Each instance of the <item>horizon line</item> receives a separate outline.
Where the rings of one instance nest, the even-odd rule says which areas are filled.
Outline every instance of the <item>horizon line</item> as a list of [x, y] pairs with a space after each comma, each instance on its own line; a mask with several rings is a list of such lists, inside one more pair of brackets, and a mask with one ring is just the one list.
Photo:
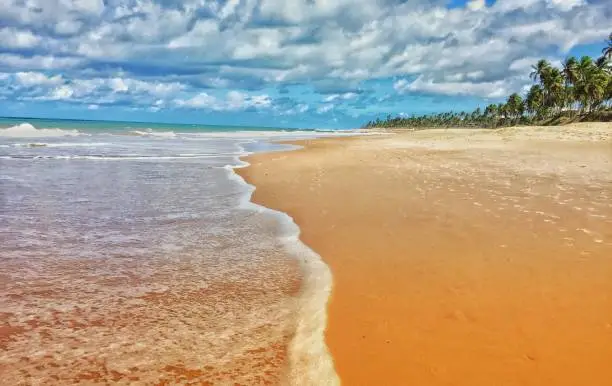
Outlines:
[[201, 126], [216, 127], [239, 128], [257, 128], [295, 130], [318, 130], [316, 129], [294, 127], [266, 126], [256, 126], [224, 124], [185, 123], [172, 122], [158, 121], [149, 121], [127, 120], [122, 120], [106, 119], [102, 120], [98, 119], [85, 119], [65, 118], [25, 116], [0, 116], [0, 119], [10, 119], [17, 120], [21, 119], [26, 120], [55, 120], [60, 121], [83, 122], [104, 122], [125, 123], [148, 124], [180, 125], [183, 126], [194, 126], [196, 127]]

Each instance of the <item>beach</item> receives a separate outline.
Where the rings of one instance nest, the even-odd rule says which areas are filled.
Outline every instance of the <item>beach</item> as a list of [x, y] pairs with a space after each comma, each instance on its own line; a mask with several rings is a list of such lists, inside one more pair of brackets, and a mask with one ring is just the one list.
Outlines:
[[548, 127], [507, 128], [496, 130], [464, 129], [440, 129], [390, 132], [378, 135], [300, 141], [301, 150], [253, 155], [245, 159], [252, 166], [236, 171], [256, 188], [252, 201], [289, 214], [300, 228], [302, 241], [320, 255], [331, 270], [333, 281], [325, 339], [343, 385], [608, 385], [612, 375], [612, 242], [612, 126], [604, 123]]

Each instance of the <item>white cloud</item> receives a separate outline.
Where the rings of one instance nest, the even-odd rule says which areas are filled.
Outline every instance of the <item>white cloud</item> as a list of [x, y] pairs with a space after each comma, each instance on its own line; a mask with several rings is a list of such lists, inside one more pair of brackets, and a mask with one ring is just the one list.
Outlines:
[[104, 4], [103, 0], [73, 0], [70, 2], [72, 5], [72, 9], [78, 12], [94, 15], [98, 15], [102, 13], [104, 9]]
[[236, 91], [232, 91], [228, 92], [227, 97], [228, 107], [231, 109], [236, 109], [242, 107], [244, 103], [246, 96], [246, 95], [240, 92]]
[[148, 106], [152, 104], [161, 108], [178, 94], [184, 93], [187, 88], [185, 84], [174, 82], [145, 81], [129, 78], [118, 77], [108, 78], [67, 79], [60, 75], [48, 75], [36, 72], [20, 72], [13, 75], [15, 84], [21, 86], [27, 91], [16, 97], [15, 99], [31, 100], [62, 100], [87, 105], [91, 110], [91, 106], [121, 102], [127, 102], [131, 104]]
[[48, 76], [42, 73], [36, 72], [19, 72], [14, 75], [18, 83], [26, 87], [39, 86], [53, 86], [63, 84], [64, 80], [60, 75]]
[[[363, 96], [346, 91], [358, 89], [363, 81], [382, 78], [402, 78], [392, 85], [398, 93], [421, 92], [488, 97], [502, 91], [519, 90], [523, 83], [514, 77], [530, 69], [530, 60], [551, 52], [551, 48], [565, 52], [578, 44], [603, 41], [609, 32], [612, 15], [612, 3], [603, 1], [569, 0], [499, 0], [488, 6], [484, 0], [469, 0], [464, 7], [448, 9], [444, 0], [391, 1], [345, 0], [330, 1], [316, 0], [188, 0], [177, 2], [155, 0], [0, 0], [0, 46], [16, 52], [36, 52], [32, 55], [0, 52], [0, 70], [13, 72], [62, 72], [62, 78], [72, 91], [51, 91], [63, 84], [50, 85], [46, 97], [69, 99], [90, 98], [82, 103], [122, 101], [146, 105], [162, 99], [167, 106], [224, 110], [272, 107], [272, 99], [266, 95], [253, 95], [253, 90], [285, 84], [306, 83], [315, 86], [324, 108], [333, 103], [339, 111], [346, 102]], [[204, 92], [209, 86], [218, 90]], [[228, 92], [222, 97], [219, 88]], [[119, 69], [127, 72], [117, 76]]]
[[586, 0], [547, 0], [549, 7], [556, 8], [562, 11], [569, 11], [576, 7], [578, 7], [582, 6], [586, 4]]
[[494, 3], [492, 8], [496, 11], [503, 13], [510, 12], [516, 10], [523, 9], [527, 9], [532, 7], [543, 1], [539, 0], [499, 0]]
[[237, 91], [229, 91], [224, 99], [215, 97], [205, 92], [203, 92], [190, 98], [184, 99], [178, 98], [174, 100], [174, 104], [179, 107], [202, 109], [206, 109], [218, 111], [223, 111], [242, 110], [248, 108], [268, 108], [272, 106], [272, 101], [268, 95], [250, 95]]
[[355, 98], [357, 94], [353, 92], [345, 92], [347, 93], [339, 94], [333, 94], [328, 96], [324, 98], [324, 102], [332, 102], [336, 100], [347, 100]]
[[477, 83], [467, 82], [448, 82], [438, 83], [429, 78], [425, 78], [420, 76], [409, 84], [403, 84], [403, 90], [407, 91], [422, 92], [455, 96], [459, 95], [476, 96], [481, 96], [491, 98], [497, 98], [506, 96], [510, 93], [508, 88], [508, 84], [503, 80], [491, 82], [481, 82]]
[[54, 29], [57, 34], [64, 35], [69, 35], [77, 33], [83, 26], [83, 23], [77, 20], [62, 20], [55, 24]]
[[246, 106], [251, 107], [255, 107], [262, 108], [269, 107], [272, 105], [272, 101], [268, 95], [256, 95], [251, 97], [250, 97], [247, 102]]
[[409, 90], [410, 82], [404, 79], [400, 79], [396, 81], [395, 81], [393, 85], [394, 90], [395, 90], [399, 93], [403, 93]]
[[217, 22], [213, 20], [208, 19], [204, 20], [200, 20], [196, 22], [192, 29], [185, 34], [174, 39], [167, 43], [167, 47], [171, 49], [198, 47], [206, 44], [217, 37], [219, 33], [219, 27]]
[[109, 85], [113, 92], [117, 92], [118, 93], [123, 92], [127, 92], [128, 91], [128, 87], [126, 83], [120, 78], [112, 78], [114, 79], [110, 79]]
[[481, 70], [477, 70], [479, 71], [474, 71], [466, 73], [466, 77], [472, 80], [477, 80], [484, 77], [486, 75], [485, 71]]
[[54, 28], [56, 33], [73, 33], [79, 30], [75, 27], [83, 21], [93, 22], [101, 17], [105, 8], [103, 0], [0, 0], [1, 18], [4, 20], [9, 20], [13, 24], [29, 27], [34, 27], [34, 29], [48, 29], [50, 26]]
[[481, 10], [482, 9], [486, 7], [485, 0], [470, 0], [467, 4], [467, 6], [470, 10], [475, 11]]
[[217, 100], [215, 97], [211, 96], [204, 92], [188, 99], [176, 99], [175, 104], [179, 107], [202, 108], [208, 108], [212, 109], [216, 106]]
[[8, 27], [0, 29], [0, 47], [21, 49], [30, 48], [36, 47], [40, 42], [41, 38], [35, 35], [31, 32], [26, 30], [20, 30], [13, 28]]
[[185, 88], [185, 85], [175, 82], [168, 83], [158, 82], [148, 82], [135, 79], [115, 77], [108, 79], [108, 85], [114, 93], [125, 93], [129, 92], [134, 93], [146, 93], [155, 96], [163, 96], [175, 94], [179, 92]]
[[52, 90], [52, 91], [48, 99], [53, 100], [67, 100], [71, 98], [74, 94], [74, 90], [70, 86], [66, 85], [62, 85]]
[[317, 108], [317, 113], [321, 113], [320, 114], [328, 112], [334, 109], [335, 105], [330, 103], [329, 104], [325, 104]]
[[310, 106], [306, 104], [299, 104], [283, 112], [281, 112], [281, 114], [288, 115], [302, 114], [310, 110]]
[[75, 67], [83, 63], [83, 60], [79, 58], [67, 57], [61, 57], [37, 55], [29, 57], [21, 56], [16, 54], [0, 53], [0, 65], [13, 68], [19, 70], [25, 69], [30, 70], [41, 70], [64, 69]]

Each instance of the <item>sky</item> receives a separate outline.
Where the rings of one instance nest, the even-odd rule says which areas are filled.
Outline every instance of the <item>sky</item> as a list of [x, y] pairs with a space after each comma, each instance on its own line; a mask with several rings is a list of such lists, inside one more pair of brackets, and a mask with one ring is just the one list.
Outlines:
[[602, 0], [181, 0], [0, 0], [0, 115], [54, 118], [95, 119], [285, 127], [332, 128], [355, 128], [376, 117], [450, 111], [466, 111], [501, 101], [512, 92], [525, 92], [531, 65], [543, 57], [557, 64], [569, 55], [599, 55], [612, 28], [612, 1]]

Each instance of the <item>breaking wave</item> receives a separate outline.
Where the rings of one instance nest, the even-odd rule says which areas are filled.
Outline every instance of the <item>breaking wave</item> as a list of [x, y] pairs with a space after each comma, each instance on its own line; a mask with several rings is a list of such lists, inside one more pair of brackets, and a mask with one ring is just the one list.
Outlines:
[[16, 154], [14, 155], [0, 155], [0, 159], [35, 160], [97, 160], [170, 160], [193, 159], [218, 158], [223, 158], [223, 155], [213, 154], [186, 154], [162, 156], [158, 155], [141, 155], [137, 154], [129, 155], [100, 155], [96, 154], [88, 155], [20, 155]]
[[81, 134], [78, 130], [67, 130], [55, 128], [47, 128], [39, 129], [28, 123], [22, 123], [18, 125], [6, 128], [0, 129], [0, 137], [28, 138], [49, 137], [77, 136]]
[[[77, 142], [55, 143], [33, 142], [31, 143], [17, 143], [12, 145], [12, 147], [35, 148], [41, 147], [60, 148], [64, 148], [77, 147], [81, 148], [107, 146], [111, 143], [107, 143], [97, 142], [98, 143], [90, 142], [85, 142], [81, 143]], [[2, 147], [10, 147], [6, 145]]]
[[167, 131], [163, 132], [159, 131], [154, 131], [150, 129], [149, 129], [145, 131], [134, 130], [129, 132], [130, 135], [140, 136], [151, 137], [170, 138], [174, 138], [177, 136], [175, 132], [171, 131]]

